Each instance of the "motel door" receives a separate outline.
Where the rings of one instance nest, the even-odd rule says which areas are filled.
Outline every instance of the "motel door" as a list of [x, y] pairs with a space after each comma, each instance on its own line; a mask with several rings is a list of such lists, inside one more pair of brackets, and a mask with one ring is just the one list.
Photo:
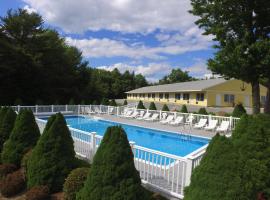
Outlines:
[[248, 95], [246, 96], [245, 97], [244, 106], [246, 107], [250, 107], [250, 96]]
[[221, 95], [220, 94], [216, 94], [216, 106], [221, 106]]

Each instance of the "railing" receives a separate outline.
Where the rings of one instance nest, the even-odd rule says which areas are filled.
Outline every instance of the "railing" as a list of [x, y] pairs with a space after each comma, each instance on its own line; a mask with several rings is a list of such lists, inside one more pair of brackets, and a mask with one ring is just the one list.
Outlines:
[[[196, 156], [194, 154], [192, 159], [187, 158], [164, 153], [139, 146], [134, 143], [135, 142], [130, 142], [131, 148], [133, 152], [134, 156], [134, 163], [136, 168], [139, 172], [142, 182], [146, 183], [153, 187], [157, 188], [174, 196], [179, 198], [183, 198], [183, 192], [185, 186], [189, 185], [192, 170], [195, 164], [193, 164]], [[91, 162], [102, 139], [102, 136], [97, 135], [95, 132], [90, 132], [90, 133], [73, 128], [68, 126], [74, 142], [74, 149], [78, 157], [88, 160]], [[46, 125], [46, 120], [36, 118], [37, 123], [41, 133], [42, 133]]]

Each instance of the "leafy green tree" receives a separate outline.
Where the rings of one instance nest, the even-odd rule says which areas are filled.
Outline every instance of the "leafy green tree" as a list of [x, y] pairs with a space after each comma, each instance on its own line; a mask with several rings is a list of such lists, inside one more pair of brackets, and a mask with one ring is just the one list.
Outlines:
[[18, 166], [20, 165], [23, 155], [30, 149], [35, 146], [36, 143], [39, 138], [40, 134], [39, 129], [35, 121], [34, 115], [33, 114], [31, 110], [21, 110], [17, 117], [15, 122], [14, 127], [10, 135], [8, 140], [6, 142], [3, 147], [3, 150], [1, 155], [3, 163], [7, 163], [14, 164]]
[[4, 117], [1, 124], [0, 125], [0, 154], [2, 151], [3, 145], [5, 142], [9, 137], [12, 130], [13, 129], [16, 118], [16, 114], [14, 110], [12, 108], [8, 108], [8, 109], [5, 116]]
[[135, 88], [138, 88], [147, 86], [148, 84], [145, 78], [142, 74], [139, 74], [135, 75]]
[[162, 108], [162, 111], [170, 111], [167, 105], [168, 104], [164, 104]]
[[117, 106], [117, 104], [115, 100], [113, 99], [112, 99], [109, 104], [111, 106]]
[[182, 105], [180, 112], [183, 113], [188, 113], [188, 110], [186, 105]]
[[91, 103], [94, 105], [98, 105], [99, 104], [97, 100], [95, 100]]
[[232, 115], [234, 117], [240, 117], [244, 114], [246, 114], [246, 111], [242, 104], [237, 104], [234, 108]]
[[146, 109], [142, 101], [140, 100], [137, 106], [137, 109]]
[[8, 108], [6, 107], [1, 107], [0, 110], [0, 127], [1, 125], [3, 120], [8, 110]]
[[151, 102], [149, 106], [149, 110], [157, 110], [156, 106], [154, 102]]
[[215, 0], [211, 1], [199, 0], [190, 0], [193, 8], [190, 12], [199, 17], [199, 18], [196, 22], [198, 26], [204, 29], [206, 35], [212, 35], [215, 41], [217, 41], [215, 46], [218, 50], [216, 53], [214, 58], [209, 60], [208, 64], [210, 69], [214, 72], [223, 75], [228, 78], [234, 78], [242, 80], [251, 84], [252, 87], [253, 113], [260, 113], [260, 90], [259, 83], [260, 79], [263, 74], [265, 67], [269, 68], [269, 65], [262, 65], [261, 62], [264, 59], [258, 44], [263, 41], [268, 41], [270, 36], [270, 19], [270, 15], [269, 11], [270, 7], [270, 2], [258, 0], [250, 1], [239, 1]]
[[27, 184], [28, 188], [40, 185], [44, 185], [48, 186], [51, 192], [57, 192], [62, 190], [63, 184], [67, 176], [74, 167], [75, 157], [75, 153], [72, 138], [67, 126], [64, 118], [62, 114], [58, 113], [50, 118], [42, 136], [33, 150], [30, 158], [27, 165]]
[[238, 123], [236, 128], [233, 132], [231, 138], [217, 135], [212, 139], [202, 160], [199, 166], [195, 168], [192, 174], [190, 186], [185, 189], [185, 200], [216, 199], [224, 200], [239, 199], [260, 199], [259, 196], [264, 196], [263, 200], [270, 198], [270, 175], [269, 173], [270, 167], [269, 163], [270, 159], [268, 155], [269, 150], [270, 140], [266, 139], [270, 137], [270, 120], [269, 115], [260, 115], [252, 116], [244, 115]]
[[75, 102], [73, 98], [70, 99], [68, 104], [71, 105], [75, 105]]
[[208, 115], [208, 113], [205, 108], [200, 108], [198, 112], [198, 114], [204, 115]]
[[114, 126], [116, 127], [109, 127], [106, 132], [94, 158], [92, 166], [85, 183], [83, 188], [77, 194], [76, 199], [81, 200], [87, 199], [96, 200], [103, 200], [107, 199], [116, 200], [126, 199], [129, 200], [133, 199], [136, 200], [145, 199], [146, 195], [144, 190], [141, 184], [141, 180], [139, 174], [134, 165], [133, 157], [134, 157], [127, 138], [125, 131], [120, 127]]
[[105, 98], [103, 98], [101, 102], [101, 105], [109, 105], [110, 101], [109, 103], [109, 99]]
[[187, 71], [183, 71], [180, 69], [172, 69], [171, 73], [169, 75], [165, 76], [160, 80], [159, 79], [159, 84], [167, 84], [180, 82], [184, 82], [194, 80], [191, 76], [189, 76]]

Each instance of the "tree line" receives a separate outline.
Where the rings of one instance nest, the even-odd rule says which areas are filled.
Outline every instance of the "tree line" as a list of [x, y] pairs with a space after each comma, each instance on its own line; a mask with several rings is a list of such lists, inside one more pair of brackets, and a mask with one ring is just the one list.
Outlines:
[[103, 97], [112, 99], [124, 97], [126, 91], [145, 86], [148, 84], [144, 76], [127, 71], [121, 74], [116, 68], [112, 72], [89, 67], [89, 63], [83, 59], [82, 54], [78, 49], [67, 44], [57, 31], [51, 29], [44, 26], [44, 22], [41, 16], [36, 13], [29, 13], [25, 10], [19, 9], [17, 10], [9, 10], [6, 16], [0, 18], [0, 105], [25, 104], [50, 104], [54, 103], [61, 104], [67, 104], [72, 98], [76, 104], [82, 101], [89, 103], [94, 100], [101, 101]]

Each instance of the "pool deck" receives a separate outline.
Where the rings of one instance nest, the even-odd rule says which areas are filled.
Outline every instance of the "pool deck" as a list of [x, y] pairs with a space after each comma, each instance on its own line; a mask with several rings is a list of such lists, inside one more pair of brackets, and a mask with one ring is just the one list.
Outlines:
[[133, 119], [124, 118], [113, 115], [103, 114], [97, 114], [93, 115], [88, 115], [90, 116], [94, 116], [102, 118], [104, 120], [113, 121], [113, 122], [125, 124], [138, 126], [146, 128], [162, 130], [162, 131], [175, 132], [175, 133], [191, 135], [209, 138], [212, 138], [214, 135], [215, 137], [216, 132], [212, 131], [207, 131], [200, 129], [195, 129], [189, 125], [180, 125], [176, 126], [168, 125], [164, 125], [158, 122], [150, 122]]

